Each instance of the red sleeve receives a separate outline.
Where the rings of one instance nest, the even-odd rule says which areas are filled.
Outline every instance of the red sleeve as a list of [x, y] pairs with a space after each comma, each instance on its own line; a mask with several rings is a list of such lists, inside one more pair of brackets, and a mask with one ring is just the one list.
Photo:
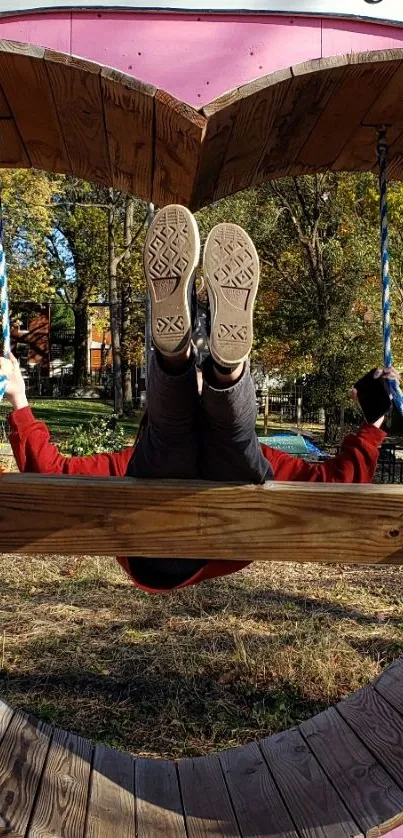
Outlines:
[[386, 433], [372, 425], [363, 424], [358, 433], [346, 436], [342, 443], [340, 451], [338, 455], [320, 464], [312, 464], [301, 459], [266, 446], [262, 445], [264, 455], [272, 466], [275, 480], [282, 481], [293, 481], [339, 483], [371, 483], [374, 477], [379, 454], [379, 447], [386, 437]]
[[56, 474], [68, 474], [110, 476], [125, 476], [133, 448], [114, 453], [103, 453], [90, 456], [77, 457], [66, 457], [61, 454], [56, 446], [50, 443], [50, 436], [47, 426], [42, 422], [36, 420], [30, 408], [26, 407], [10, 414], [8, 420], [11, 430], [9, 439], [20, 472]]

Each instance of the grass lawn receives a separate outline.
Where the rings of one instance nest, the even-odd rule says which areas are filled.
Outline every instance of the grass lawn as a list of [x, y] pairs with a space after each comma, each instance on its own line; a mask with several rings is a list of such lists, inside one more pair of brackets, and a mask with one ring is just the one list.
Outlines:
[[96, 740], [140, 754], [174, 756], [202, 754], [240, 744], [287, 727], [330, 705], [372, 678], [403, 649], [403, 568], [354, 568], [260, 563], [227, 579], [213, 581], [174, 595], [151, 597], [133, 588], [112, 558], [79, 559], [3, 556], [0, 567], [0, 694], [5, 700], [42, 718]]
[[[59, 441], [65, 438], [71, 428], [88, 421], [97, 416], [111, 416], [113, 412], [112, 405], [98, 400], [90, 400], [62, 399], [58, 400], [54, 399], [31, 399], [30, 404], [37, 419], [46, 422], [55, 441]], [[134, 418], [121, 420], [129, 441], [136, 435], [138, 424], [138, 414]], [[4, 419], [11, 408], [6, 404], [0, 403], [0, 419]]]

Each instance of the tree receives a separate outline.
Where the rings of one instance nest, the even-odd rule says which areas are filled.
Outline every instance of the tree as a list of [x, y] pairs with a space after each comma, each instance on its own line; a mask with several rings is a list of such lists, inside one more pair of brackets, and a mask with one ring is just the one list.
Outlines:
[[7, 259], [7, 266], [11, 304], [14, 306], [23, 301], [48, 302], [55, 296], [55, 285], [52, 261], [47, 246], [47, 239], [53, 228], [52, 200], [57, 193], [62, 179], [55, 177], [51, 179], [44, 173], [34, 170], [5, 170], [1, 174], [1, 192], [4, 227], [4, 243]]
[[104, 198], [101, 188], [70, 178], [64, 178], [54, 202], [54, 226], [51, 234], [48, 238], [48, 247], [52, 257], [57, 295], [72, 309], [74, 316], [74, 353], [73, 384], [74, 388], [81, 388], [86, 384], [89, 331], [89, 303], [105, 300], [108, 276], [107, 264], [108, 248]]

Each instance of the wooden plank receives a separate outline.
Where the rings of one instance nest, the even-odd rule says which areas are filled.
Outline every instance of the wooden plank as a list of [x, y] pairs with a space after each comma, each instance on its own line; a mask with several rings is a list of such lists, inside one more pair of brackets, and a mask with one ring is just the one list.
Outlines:
[[103, 67], [101, 74], [101, 79], [109, 154], [112, 170], [113, 186], [120, 190], [140, 197], [149, 202], [152, 191], [154, 118], [154, 98], [156, 89], [118, 71]]
[[266, 764], [257, 743], [252, 743], [246, 747], [232, 749], [218, 754], [241, 833], [249, 838], [268, 838], [272, 836], [282, 836], [282, 838], [297, 838], [298, 834]]
[[[380, 96], [382, 97], [390, 81], [401, 65], [401, 61], [371, 62], [354, 61], [355, 56], [345, 56], [346, 66], [341, 70], [340, 82], [320, 116], [312, 132], [298, 156], [298, 161], [313, 171], [316, 166], [331, 168], [339, 156], [338, 168], [344, 155], [350, 153], [350, 138], [356, 135], [357, 129], [361, 124], [370, 108]], [[372, 144], [370, 166], [373, 162], [374, 148]], [[354, 147], [360, 154], [360, 149], [354, 142]]]
[[300, 732], [361, 829], [365, 832], [394, 816], [399, 811], [403, 811], [403, 792], [396, 784], [343, 720], [334, 707], [299, 725]]
[[84, 832], [91, 765], [92, 747], [90, 742], [65, 731], [56, 729], [52, 741], [42, 779], [41, 785], [27, 838], [43, 838], [43, 836], [63, 836], [63, 838], [82, 838]]
[[162, 760], [136, 759], [135, 781], [137, 812], [137, 838], [186, 838], [186, 834], [176, 766], [173, 762]]
[[218, 182], [214, 194], [215, 200], [230, 193], [247, 188], [253, 183], [253, 177], [261, 157], [262, 149], [267, 140], [268, 135], [275, 131], [276, 119], [289, 93], [292, 82], [292, 73], [290, 68], [279, 71], [242, 87], [239, 91], [241, 98], [238, 104], [232, 135], [220, 173]]
[[373, 685], [376, 691], [386, 699], [403, 717], [403, 660], [399, 659], [386, 669], [380, 675]]
[[[373, 81], [378, 95], [373, 103], [361, 118], [360, 123], [346, 145], [337, 158], [334, 165], [334, 170], [370, 170], [375, 168], [377, 164], [377, 155], [376, 151], [377, 137], [376, 127], [385, 124], [391, 125], [388, 129], [389, 140], [391, 144], [399, 135], [402, 129], [400, 118], [396, 118], [399, 112], [398, 103], [401, 97], [401, 90], [403, 82], [403, 64], [400, 60], [391, 64], [387, 63], [381, 70], [375, 63]], [[384, 87], [379, 89], [377, 78], [384, 75], [384, 69], [387, 73], [391, 65], [396, 69], [389, 79], [386, 75]], [[396, 53], [401, 56], [401, 51], [396, 49]]]
[[4, 702], [0, 699], [0, 741], [5, 733], [10, 722], [15, 712]]
[[108, 554], [233, 560], [302, 561], [403, 564], [403, 535], [401, 520], [403, 486], [395, 485], [311, 484], [274, 482], [259, 486], [186, 481], [146, 481], [130, 479], [6, 474], [0, 479], [0, 543], [3, 552], [88, 555]]
[[23, 713], [15, 713], [6, 730], [0, 745], [0, 835], [25, 836], [35, 798], [48, 751], [51, 734], [51, 728], [43, 723], [33, 721]]
[[110, 185], [112, 180], [105, 125], [100, 77], [100, 66], [91, 62], [45, 50], [45, 61], [50, 80], [61, 129], [63, 133], [72, 171], [75, 175], [84, 179]]
[[[18, 129], [28, 153], [31, 164], [36, 167], [54, 172], [70, 173], [71, 169], [59, 123], [44, 59], [45, 50], [34, 46], [29, 50], [18, 44], [13, 45], [8, 43], [0, 42], [0, 80], [9, 103]], [[26, 103], [33, 103], [29, 107]]]
[[261, 741], [260, 746], [300, 834], [304, 838], [350, 838], [359, 834], [360, 830], [333, 786], [309, 749], [298, 731], [294, 729], [273, 736]]
[[207, 757], [181, 760], [178, 765], [181, 790], [188, 838], [211, 838], [215, 836], [222, 838], [241, 838], [218, 758], [215, 754]]
[[202, 144], [199, 166], [195, 179], [191, 203], [192, 209], [197, 209], [213, 201], [217, 181], [219, 177], [232, 131], [237, 112], [237, 107], [241, 97], [238, 90], [234, 90], [214, 101], [203, 109], [203, 113], [207, 120], [205, 132]]
[[85, 838], [104, 838], [115, 835], [119, 838], [135, 838], [135, 808], [134, 785], [134, 760], [129, 754], [116, 751], [102, 745], [96, 745], [94, 754]]
[[[276, 114], [272, 130], [263, 146], [261, 155], [250, 184], [259, 183], [266, 179], [294, 174], [299, 154], [307, 139], [313, 130], [322, 112], [326, 107], [333, 93], [339, 85], [342, 71], [338, 68], [322, 69], [316, 72], [317, 66], [321, 67], [317, 60], [304, 65], [305, 71], [301, 73], [301, 68], [291, 68], [293, 78]], [[307, 72], [309, 65], [312, 72]]]
[[169, 94], [158, 90], [155, 96], [155, 165], [153, 183], [153, 201], [161, 206], [171, 203], [180, 203], [188, 206], [191, 202], [196, 174], [198, 170], [201, 151], [201, 144], [204, 134], [206, 123], [205, 117], [186, 104], [180, 102]]
[[14, 121], [11, 119], [2, 119], [0, 121], [0, 166], [4, 168], [26, 168], [30, 167], [30, 161]]
[[403, 788], [403, 717], [386, 702], [372, 686], [367, 686], [336, 706], [340, 714], [347, 722], [361, 740], [393, 778], [399, 787]]

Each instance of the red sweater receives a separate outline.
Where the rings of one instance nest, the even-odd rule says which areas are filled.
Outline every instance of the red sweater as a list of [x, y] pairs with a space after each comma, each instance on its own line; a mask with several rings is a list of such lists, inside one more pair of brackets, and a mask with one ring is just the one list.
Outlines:
[[[10, 414], [9, 421], [11, 430], [10, 441], [19, 470], [23, 472], [57, 474], [68, 474], [119, 477], [124, 477], [134, 449], [125, 449], [121, 452], [69, 458], [62, 455], [50, 441], [50, 435], [46, 425], [36, 420], [30, 408], [26, 407]], [[313, 464], [262, 444], [263, 454], [270, 463], [275, 480], [288, 481], [339, 483], [372, 483], [377, 463], [379, 448], [386, 436], [385, 432], [371, 425], [363, 424], [358, 433], [348, 435], [343, 441], [340, 452], [337, 456], [319, 464]], [[251, 562], [217, 561], [208, 561], [197, 573], [176, 588], [181, 588], [208, 579], [229, 574], [247, 566]], [[153, 589], [142, 584], [135, 574], [135, 561], [120, 557], [119, 562], [136, 586], [151, 593], [161, 593], [163, 589]]]

